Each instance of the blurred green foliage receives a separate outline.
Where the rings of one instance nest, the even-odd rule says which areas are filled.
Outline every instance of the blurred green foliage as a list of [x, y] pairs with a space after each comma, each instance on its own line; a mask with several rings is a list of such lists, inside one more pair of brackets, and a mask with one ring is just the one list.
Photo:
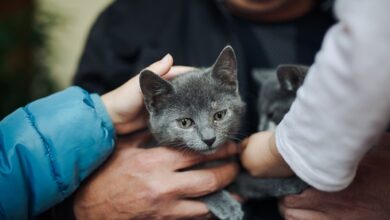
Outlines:
[[[37, 19], [34, 1], [21, 1], [25, 4], [19, 4], [17, 8], [13, 7], [9, 10], [2, 8], [0, 11], [8, 11], [0, 16], [0, 106], [0, 119], [18, 108], [38, 98], [48, 95], [56, 90], [56, 86], [50, 78], [48, 72], [48, 68], [45, 57], [49, 56], [49, 50], [47, 46], [47, 31], [55, 22], [54, 16], [46, 14], [41, 16]], [[8, 5], [2, 6], [0, 3], [0, 7], [6, 7]]]

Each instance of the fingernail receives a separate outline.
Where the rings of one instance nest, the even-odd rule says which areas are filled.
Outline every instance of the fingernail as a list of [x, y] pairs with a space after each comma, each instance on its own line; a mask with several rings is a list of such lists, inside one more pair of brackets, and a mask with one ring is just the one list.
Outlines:
[[165, 55], [161, 60], [162, 63], [167, 63], [169, 61], [169, 57], [171, 56], [169, 53]]

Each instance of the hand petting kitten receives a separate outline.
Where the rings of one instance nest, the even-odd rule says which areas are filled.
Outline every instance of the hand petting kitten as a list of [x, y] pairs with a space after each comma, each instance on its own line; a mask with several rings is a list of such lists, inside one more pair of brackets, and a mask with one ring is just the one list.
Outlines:
[[[140, 89], [139, 80], [139, 74], [138, 74], [116, 89], [109, 92], [103, 95], [102, 99], [113, 122], [117, 133], [122, 134], [129, 133], [146, 127], [147, 123], [147, 115], [143, 101], [143, 96]], [[187, 72], [194, 69], [190, 67], [176, 66], [172, 67], [173, 59], [171, 55], [167, 54], [164, 58], [150, 65], [147, 69], [152, 71], [166, 79], [170, 79], [182, 73]]]

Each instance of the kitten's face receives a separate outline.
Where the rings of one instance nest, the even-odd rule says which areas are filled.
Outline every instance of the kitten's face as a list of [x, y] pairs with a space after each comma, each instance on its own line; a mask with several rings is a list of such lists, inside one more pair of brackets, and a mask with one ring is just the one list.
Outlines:
[[239, 128], [242, 115], [244, 114], [244, 104], [239, 96], [236, 73], [236, 59], [233, 51], [230, 47], [226, 47], [221, 53], [216, 62], [212, 67], [205, 69], [197, 69], [191, 72], [178, 76], [171, 82], [167, 82], [151, 72], [144, 71], [141, 75], [140, 82], [142, 90], [144, 94], [146, 106], [150, 114], [149, 124], [151, 130], [155, 137], [160, 143], [205, 153], [209, 153], [213, 152], [224, 142], [230, 139], [233, 139]]
[[294, 65], [282, 65], [278, 67], [277, 71], [264, 71], [258, 72], [255, 76], [256, 80], [259, 81], [261, 88], [259, 96], [258, 107], [260, 118], [259, 131], [269, 130], [273, 130], [276, 126], [283, 118], [288, 111], [296, 96], [296, 92], [301, 85], [308, 70], [308, 68], [304, 66]]

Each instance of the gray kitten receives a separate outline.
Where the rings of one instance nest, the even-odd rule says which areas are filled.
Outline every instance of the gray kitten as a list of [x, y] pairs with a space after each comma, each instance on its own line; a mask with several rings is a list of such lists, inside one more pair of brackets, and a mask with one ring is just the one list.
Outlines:
[[238, 89], [236, 61], [235, 55], [232, 48], [229, 46], [224, 48], [213, 66], [209, 68], [195, 69], [188, 73], [177, 76], [170, 82], [165, 80], [148, 70], [144, 70], [140, 76], [140, 83], [143, 94], [146, 107], [149, 113], [149, 127], [154, 136], [160, 144], [174, 146], [204, 153], [212, 153], [223, 143], [232, 138], [238, 132], [243, 115], [245, 111], [245, 106], [239, 94]]
[[[260, 120], [258, 128], [259, 131], [272, 130], [282, 120], [284, 116], [289, 110], [291, 105], [296, 97], [296, 93], [298, 89], [302, 84], [309, 68], [307, 66], [287, 64], [278, 66], [277, 70], [256, 70], [253, 72], [253, 76], [260, 88], [259, 91], [257, 103], [258, 107], [258, 112]], [[268, 197], [277, 197], [285, 195], [299, 193], [309, 186], [297, 177], [285, 178], [271, 178], [265, 179], [255, 178], [246, 173], [240, 173], [232, 187], [232, 190], [247, 198], [255, 198], [260, 199]]]
[[277, 70], [257, 70], [253, 72], [253, 76], [259, 85], [260, 86], [259, 95], [259, 99], [257, 102], [260, 121], [258, 129], [259, 131], [270, 130], [276, 126], [283, 118], [288, 111], [296, 96], [296, 92], [303, 82], [308, 70], [308, 66], [286, 64], [278, 66]]
[[[242, 117], [245, 111], [245, 105], [239, 94], [237, 78], [237, 61], [233, 50], [230, 46], [226, 46], [222, 51], [214, 64], [209, 68], [200, 68], [176, 77], [170, 82], [165, 80], [148, 70], [141, 71], [140, 82], [141, 89], [144, 95], [144, 101], [149, 114], [149, 127], [154, 136], [159, 143], [181, 149], [185, 149], [207, 154], [215, 152], [221, 144], [230, 139], [235, 139], [235, 135], [239, 130]], [[239, 220], [243, 218], [243, 213], [240, 204], [230, 196], [231, 195], [223, 190], [201, 198], [205, 202], [212, 213], [220, 219], [224, 219]]]

